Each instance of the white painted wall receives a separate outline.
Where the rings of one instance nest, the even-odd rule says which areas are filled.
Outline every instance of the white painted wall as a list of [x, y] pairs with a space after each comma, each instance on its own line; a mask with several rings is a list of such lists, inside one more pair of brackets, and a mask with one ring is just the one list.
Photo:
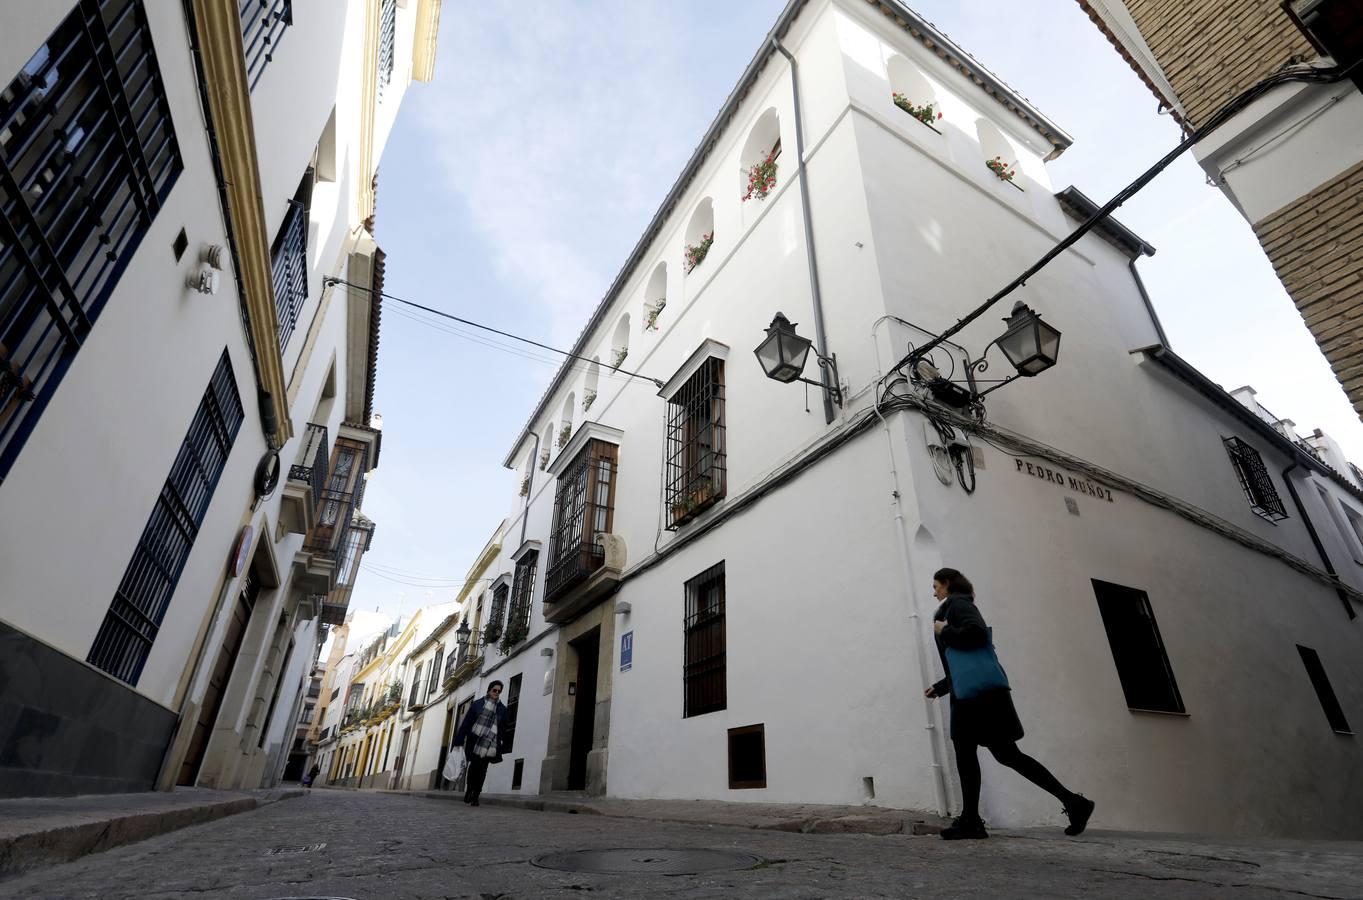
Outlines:
[[[633, 606], [616, 630], [634, 632], [634, 667], [613, 677], [607, 791], [614, 796], [854, 803], [867, 799], [863, 778], [874, 778], [876, 803], [932, 809], [937, 801], [929, 723], [945, 714], [923, 702], [917, 647], [930, 647], [931, 571], [954, 564], [975, 578], [1029, 734], [1023, 745], [1075, 788], [1097, 798], [1105, 827], [1344, 835], [1358, 829], [1358, 797], [1335, 804], [1340, 784], [1360, 784], [1358, 750], [1328, 729], [1294, 644], [1317, 649], [1348, 716], [1363, 721], [1354, 627], [1333, 591], [1275, 560], [1131, 495], [1076, 496], [1079, 518], [1066, 511], [1066, 491], [1018, 470], [1012, 457], [986, 446], [974, 496], [936, 479], [918, 414], [892, 415], [889, 430], [867, 432], [739, 516], [644, 571], [654, 551], [678, 539], [661, 528], [662, 402], [646, 383], [603, 372], [589, 418], [621, 431], [614, 529], [628, 546], [630, 567], [618, 599]], [[1042, 159], [1051, 149], [993, 100], [860, 3], [807, 7], [786, 43], [800, 56], [811, 199], [829, 342], [854, 399], [834, 429], [869, 405], [875, 380], [915, 342], [944, 329], [1041, 255], [1073, 227], [1054, 199]], [[585, 346], [606, 360], [624, 315], [630, 315], [628, 368], [665, 381], [706, 337], [731, 346], [725, 369], [729, 504], [827, 433], [817, 392], [769, 382], [747, 355], [778, 308], [812, 336], [786, 65], [772, 62]], [[1318, 557], [1282, 480], [1286, 455], [1134, 351], [1158, 339], [1121, 252], [1089, 236], [959, 337], [975, 354], [1000, 334], [1011, 299], [1024, 299], [1065, 333], [1059, 366], [989, 397], [988, 419], [1199, 507], [1209, 515], [1319, 567]], [[1094, 577], [1141, 589], [1150, 595], [1189, 717], [1154, 716], [1127, 711], [1092, 589]], [[722, 558], [726, 565], [729, 706], [722, 712], [682, 719], [683, 583]], [[733, 174], [750, 125], [770, 108], [780, 116], [783, 148], [777, 189], [759, 206], [739, 204]], [[1055, 800], [987, 761], [984, 814], [1000, 826], [1058, 822]], [[1235, 434], [1259, 448], [1290, 517], [1275, 526], [1251, 512], [1221, 441]], [[555, 480], [536, 469], [530, 498], [513, 500], [507, 555], [525, 520], [526, 538], [544, 541], [530, 635], [537, 635]], [[759, 721], [766, 729], [768, 788], [727, 789], [725, 731]], [[897, 52], [919, 69], [944, 113], [937, 135], [891, 105], [887, 61]], [[709, 197], [717, 234], [709, 257], [689, 276], [678, 264], [691, 215]], [[534, 791], [545, 744], [525, 744], [535, 691], [527, 673], [515, 756], [526, 750], [525, 790]], [[1358, 502], [1336, 483], [1297, 471], [1293, 478], [1319, 530], [1330, 528], [1315, 483], [1343, 502]], [[667, 305], [656, 332], [641, 329], [643, 296], [659, 262], [667, 263]], [[1017, 153], [1017, 187], [1002, 183], [984, 167], [981, 132]], [[554, 433], [564, 398], [584, 389], [585, 366], [548, 398], [533, 431]], [[541, 670], [534, 642], [480, 680]], [[890, 447], [906, 520], [906, 542], [894, 530]], [[511, 770], [492, 770], [487, 790], [506, 791]], [[532, 450], [528, 441], [511, 462], [519, 469]], [[1360, 566], [1340, 577], [1363, 588]], [[991, 377], [1008, 365], [993, 352]], [[505, 556], [488, 573], [512, 570]]]

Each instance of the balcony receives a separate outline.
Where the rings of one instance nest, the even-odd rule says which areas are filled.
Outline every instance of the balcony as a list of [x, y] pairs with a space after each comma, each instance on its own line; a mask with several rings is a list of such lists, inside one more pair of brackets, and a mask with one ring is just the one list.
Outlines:
[[249, 88], [253, 90], [273, 55], [285, 31], [292, 23], [292, 0], [244, 0], [240, 7], [243, 45]]
[[560, 556], [547, 570], [543, 616], [547, 623], [560, 624], [570, 621], [618, 590], [626, 559], [625, 546], [622, 537], [612, 534], [597, 534], [593, 544], [584, 544]]
[[330, 450], [328, 430], [324, 424], [308, 423], [296, 463], [291, 466], [283, 489], [280, 522], [287, 532], [305, 534], [313, 528], [318, 507], [327, 482]]
[[448, 659], [442, 681], [442, 687], [445, 692], [451, 691], [478, 674], [482, 668], [484, 656], [484, 644], [480, 639], [479, 633], [475, 631], [470, 637], [470, 643]]

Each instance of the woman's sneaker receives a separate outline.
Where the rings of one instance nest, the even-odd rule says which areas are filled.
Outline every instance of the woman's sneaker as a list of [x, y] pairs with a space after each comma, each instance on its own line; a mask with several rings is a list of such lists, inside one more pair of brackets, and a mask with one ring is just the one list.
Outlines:
[[988, 834], [985, 829], [983, 821], [978, 816], [968, 820], [963, 816], [957, 818], [939, 834], [943, 840], [963, 840], [988, 838]]
[[1075, 836], [1083, 832], [1096, 806], [1095, 802], [1076, 794], [1063, 810], [1070, 820], [1070, 825], [1063, 830], [1066, 835]]

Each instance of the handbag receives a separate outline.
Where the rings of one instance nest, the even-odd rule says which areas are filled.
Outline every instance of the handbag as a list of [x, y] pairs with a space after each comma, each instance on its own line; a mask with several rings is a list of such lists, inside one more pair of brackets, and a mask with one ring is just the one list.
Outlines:
[[963, 700], [974, 698], [993, 690], [1011, 690], [1006, 674], [997, 657], [992, 638], [992, 628], [987, 628], [988, 640], [986, 646], [968, 650], [946, 647], [945, 653], [951, 684], [951, 693], [956, 699]]

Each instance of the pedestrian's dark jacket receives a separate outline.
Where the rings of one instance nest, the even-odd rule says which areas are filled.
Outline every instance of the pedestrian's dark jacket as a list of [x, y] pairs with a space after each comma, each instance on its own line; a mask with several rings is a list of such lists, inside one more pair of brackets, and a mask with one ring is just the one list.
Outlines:
[[970, 650], [985, 647], [989, 642], [989, 630], [971, 594], [951, 594], [940, 605], [934, 615], [934, 621], [946, 621], [941, 633], [935, 638], [945, 677], [932, 686], [938, 696], [950, 695], [951, 707], [950, 735], [953, 741], [987, 746], [1021, 739], [1024, 733], [1008, 689], [995, 690], [967, 700], [958, 700], [952, 693], [950, 670], [945, 649]]
[[[464, 746], [467, 755], [471, 754], [473, 749], [472, 744], [477, 740], [472, 731], [473, 726], [489, 699], [485, 696], [472, 704], [460, 723], [453, 740], [454, 746]], [[492, 760], [497, 763], [501, 758], [500, 754], [506, 744], [507, 714], [507, 707], [501, 702], [497, 700], [497, 735], [499, 755]]]

